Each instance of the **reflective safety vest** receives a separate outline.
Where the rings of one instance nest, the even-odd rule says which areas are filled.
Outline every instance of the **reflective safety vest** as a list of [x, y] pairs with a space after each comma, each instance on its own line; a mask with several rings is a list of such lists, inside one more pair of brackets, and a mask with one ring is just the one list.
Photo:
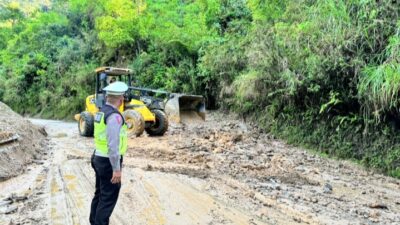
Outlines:
[[116, 113], [120, 115], [123, 120], [119, 136], [120, 140], [119, 141], [119, 151], [120, 155], [124, 155], [127, 149], [127, 127], [123, 118], [120, 112], [111, 106], [107, 105], [104, 105], [99, 112], [97, 112], [94, 118], [94, 136], [96, 151], [99, 151], [102, 155], [108, 156], [109, 148], [108, 150], [107, 131], [107, 127], [106, 120], [112, 113]]

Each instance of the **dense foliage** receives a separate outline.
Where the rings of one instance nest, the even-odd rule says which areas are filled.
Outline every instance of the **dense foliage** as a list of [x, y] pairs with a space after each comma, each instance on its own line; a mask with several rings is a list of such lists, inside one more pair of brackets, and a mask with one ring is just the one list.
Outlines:
[[25, 10], [22, 4], [12, 2], [2, 3], [0, 11], [0, 99], [20, 113], [57, 118], [71, 118], [73, 113], [82, 110], [84, 97], [93, 91], [93, 71], [97, 66], [106, 65], [129, 67], [134, 71], [140, 85], [174, 91], [201, 94], [205, 96], [209, 107], [233, 111], [253, 120], [263, 129], [287, 140], [291, 143], [301, 144], [338, 157], [356, 159], [368, 166], [378, 168], [400, 178], [399, 92], [400, 88], [400, 34], [399, 5], [394, 1], [356, 0], [198, 0], [194, 1], [172, 0], [165, 1], [145, 0], [71, 0], [67, 1], [55, 1], [49, 6]]

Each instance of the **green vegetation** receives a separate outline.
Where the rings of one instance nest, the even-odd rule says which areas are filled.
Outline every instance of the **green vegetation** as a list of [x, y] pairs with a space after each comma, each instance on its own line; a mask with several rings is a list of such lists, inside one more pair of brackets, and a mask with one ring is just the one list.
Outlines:
[[143, 86], [205, 95], [209, 107], [233, 111], [257, 122], [261, 128], [294, 144], [304, 145], [335, 157], [358, 160], [367, 166], [379, 169], [393, 176], [400, 177], [400, 97], [400, 19], [397, 1], [353, 0], [301, 0], [297, 1], [281, 0], [202, 0], [190, 1], [176, 0], [166, 1], [144, 0], [79, 0], [55, 1], [50, 5], [27, 9], [11, 1], [3, 4], [0, 10], [0, 99], [20, 113], [55, 118], [71, 118], [73, 113], [82, 110], [84, 97], [92, 92], [93, 71], [95, 67], [102, 65], [129, 67], [135, 72], [139, 84]]

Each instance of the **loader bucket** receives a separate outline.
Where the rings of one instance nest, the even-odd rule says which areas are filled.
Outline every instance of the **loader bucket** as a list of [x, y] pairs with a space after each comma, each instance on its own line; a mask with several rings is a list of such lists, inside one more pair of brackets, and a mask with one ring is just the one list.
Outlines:
[[195, 95], [187, 95], [183, 94], [173, 93], [169, 97], [165, 105], [165, 111], [168, 116], [169, 120], [177, 123], [184, 122], [188, 122], [192, 120], [201, 120], [201, 121], [205, 120], [205, 102], [203, 96]]

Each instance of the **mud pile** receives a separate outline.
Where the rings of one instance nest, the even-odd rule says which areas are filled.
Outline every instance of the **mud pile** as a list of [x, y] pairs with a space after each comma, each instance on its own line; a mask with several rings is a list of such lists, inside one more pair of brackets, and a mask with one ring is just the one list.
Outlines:
[[[199, 123], [171, 124], [166, 136], [154, 138], [145, 136], [130, 140], [129, 147], [126, 158], [140, 158], [142, 162], [148, 160], [146, 170], [157, 171], [168, 173], [177, 173], [207, 180], [212, 184], [206, 189], [212, 191], [221, 190], [224, 185], [237, 190], [237, 194], [233, 194], [229, 199], [239, 199], [229, 204], [238, 206], [252, 198], [256, 205], [253, 211], [261, 218], [271, 224], [399, 224], [400, 219], [399, 215], [400, 205], [398, 192], [400, 181], [377, 174], [372, 170], [368, 170], [343, 161], [338, 161], [322, 158], [317, 155], [289, 145], [258, 129], [257, 124], [247, 123], [235, 115], [216, 112], [207, 114], [206, 121]], [[238, 196], [244, 196], [241, 201]]]
[[32, 123], [13, 111], [6, 105], [0, 101], [0, 181], [8, 179], [23, 172], [25, 167], [36, 160], [40, 160], [45, 153], [46, 139], [46, 133], [44, 129], [33, 125]]

